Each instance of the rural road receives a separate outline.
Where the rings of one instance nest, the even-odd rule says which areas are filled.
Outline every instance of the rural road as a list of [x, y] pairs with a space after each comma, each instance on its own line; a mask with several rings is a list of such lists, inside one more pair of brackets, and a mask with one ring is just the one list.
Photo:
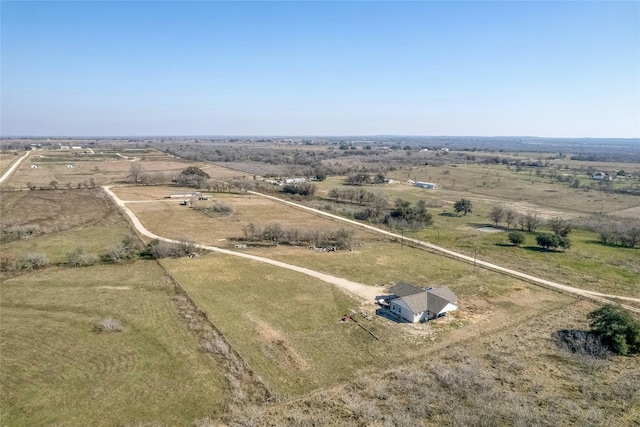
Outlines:
[[[600, 302], [611, 303], [610, 299], [624, 300], [640, 303], [640, 298], [605, 294], [573, 287], [533, 276], [484, 261], [416, 239], [404, 237], [404, 241], [420, 246], [441, 254], [491, 270], [512, 276], [534, 284], [595, 300]], [[373, 302], [376, 296], [380, 294], [381, 289], [379, 288], [322, 273], [309, 269], [266, 258], [211, 246], [196, 245], [198, 248], [257, 261], [299, 272], [338, 286], [369, 303]], [[282, 199], [256, 192], [248, 191], [248, 193], [263, 197], [307, 211], [367, 229], [374, 232], [399, 239], [403, 239], [403, 236], [365, 224]], [[126, 202], [117, 197], [111, 190], [111, 186], [102, 186], [104, 190], [115, 202], [131, 220], [135, 228], [142, 234], [148, 237], [172, 243], [179, 243], [178, 241], [159, 236], [146, 229], [135, 214], [127, 207]], [[640, 313], [640, 308], [622, 304], [623, 307], [633, 312]]]
[[0, 184], [2, 184], [6, 179], [10, 177], [13, 173], [28, 156], [30, 155], [31, 151], [27, 151], [23, 156], [16, 160], [14, 162], [10, 167], [0, 178]]
[[[380, 294], [383, 289], [318, 272], [310, 269], [289, 264], [271, 259], [211, 246], [196, 244], [197, 248], [239, 257], [276, 266], [298, 272], [321, 280], [327, 283], [333, 284], [345, 290], [351, 295], [363, 300], [367, 303], [372, 304], [376, 296]], [[115, 202], [130, 219], [135, 228], [142, 234], [150, 238], [172, 243], [180, 243], [179, 241], [163, 237], [155, 234], [146, 229], [137, 216], [128, 207], [125, 203], [132, 203], [123, 201], [111, 191], [111, 186], [102, 186], [104, 190]]]
[[[453, 251], [438, 246], [427, 242], [416, 239], [404, 237], [405, 242], [410, 242], [414, 244], [465, 262], [471, 263], [484, 268], [505, 274], [524, 280], [528, 282], [581, 296], [602, 302], [612, 302], [607, 299], [615, 299], [635, 302], [640, 304], [640, 298], [606, 294], [577, 288], [540, 278], [484, 261]], [[301, 209], [357, 226], [381, 234], [399, 239], [403, 239], [401, 235], [332, 214], [272, 196], [256, 192], [248, 191], [251, 194], [263, 197]], [[640, 308], [622, 305], [629, 310], [640, 313]]]

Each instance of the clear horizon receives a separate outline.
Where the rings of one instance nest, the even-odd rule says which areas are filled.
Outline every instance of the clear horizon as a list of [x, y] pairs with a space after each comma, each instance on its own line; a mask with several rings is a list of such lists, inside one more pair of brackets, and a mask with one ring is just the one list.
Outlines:
[[305, 136], [504, 137], [640, 139], [640, 2], [153, 2], [57, 2], [3, 1], [1, 18], [0, 136], [5, 137], [78, 137]]

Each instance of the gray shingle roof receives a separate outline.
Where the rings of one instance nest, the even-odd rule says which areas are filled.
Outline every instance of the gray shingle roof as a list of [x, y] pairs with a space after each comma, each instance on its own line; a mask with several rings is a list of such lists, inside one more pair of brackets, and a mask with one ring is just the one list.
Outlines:
[[424, 289], [415, 286], [409, 283], [400, 281], [390, 289], [390, 293], [399, 297], [403, 297], [424, 292]]
[[458, 298], [457, 297], [448, 287], [444, 286], [443, 287], [435, 288], [431, 289], [427, 291], [429, 294], [435, 295], [448, 301], [448, 302], [457, 303]]
[[457, 304], [457, 296], [447, 287], [434, 288], [427, 291], [405, 282], [398, 282], [395, 286], [390, 289], [391, 293], [397, 296], [397, 299], [401, 299], [414, 314], [422, 313], [427, 310], [432, 313], [438, 314], [450, 303]]
[[421, 313], [427, 310], [429, 305], [428, 298], [428, 294], [423, 291], [421, 293], [417, 293], [398, 298], [402, 299], [412, 312], [415, 314]]

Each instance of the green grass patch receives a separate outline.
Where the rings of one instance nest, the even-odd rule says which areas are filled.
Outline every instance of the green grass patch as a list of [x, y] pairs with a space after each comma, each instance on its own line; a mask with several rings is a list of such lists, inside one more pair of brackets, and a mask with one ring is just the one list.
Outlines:
[[187, 290], [250, 365], [279, 393], [295, 395], [348, 379], [358, 369], [369, 366], [383, 367], [402, 358], [405, 351], [413, 347], [410, 343], [399, 344], [399, 339], [385, 323], [389, 321], [374, 318], [370, 321], [363, 320], [364, 324], [382, 339], [377, 341], [353, 323], [340, 323], [341, 317], [359, 304], [331, 285], [305, 275], [264, 264], [219, 254], [212, 254], [196, 259], [162, 260], [163, 264]]
[[[195, 337], [180, 320], [172, 300], [174, 290], [157, 263], [142, 261], [123, 266], [97, 266], [85, 268], [51, 268], [6, 280], [1, 284], [0, 341], [2, 360], [0, 366], [2, 425], [20, 426], [63, 425], [67, 426], [108, 425], [173, 425], [190, 426], [195, 419], [217, 415], [224, 407], [227, 390], [221, 370], [210, 356], [200, 350]], [[111, 333], [98, 333], [93, 329], [101, 320], [111, 316], [121, 322], [124, 331]]]

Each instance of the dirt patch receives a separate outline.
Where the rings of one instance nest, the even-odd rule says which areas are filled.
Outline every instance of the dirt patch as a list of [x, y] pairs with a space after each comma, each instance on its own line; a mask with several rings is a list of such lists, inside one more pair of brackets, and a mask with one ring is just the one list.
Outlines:
[[298, 371], [305, 371], [309, 369], [308, 364], [305, 359], [301, 356], [289, 345], [283, 332], [276, 329], [264, 321], [254, 319], [251, 315], [246, 315], [253, 323], [254, 329], [260, 340], [262, 349], [265, 355], [276, 364], [288, 370], [292, 369]]

